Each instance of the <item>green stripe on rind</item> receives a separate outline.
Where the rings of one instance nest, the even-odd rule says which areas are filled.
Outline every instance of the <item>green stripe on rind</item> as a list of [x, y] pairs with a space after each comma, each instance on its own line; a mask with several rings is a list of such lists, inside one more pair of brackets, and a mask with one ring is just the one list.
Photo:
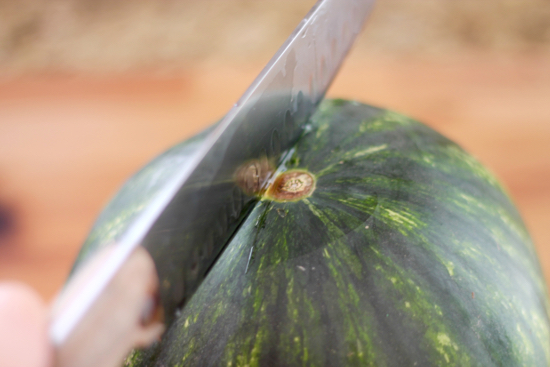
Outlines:
[[128, 366], [516, 366], [550, 366], [549, 306], [544, 284], [532, 244], [517, 211], [494, 177], [474, 159], [456, 145], [427, 127], [396, 113], [344, 101], [324, 101], [311, 123], [312, 130], [297, 144], [295, 154], [286, 164], [287, 168], [307, 170], [316, 176], [316, 190], [309, 198], [295, 202], [261, 202], [253, 209], [204, 282], [160, 343], [152, 348], [134, 353], [127, 361]]

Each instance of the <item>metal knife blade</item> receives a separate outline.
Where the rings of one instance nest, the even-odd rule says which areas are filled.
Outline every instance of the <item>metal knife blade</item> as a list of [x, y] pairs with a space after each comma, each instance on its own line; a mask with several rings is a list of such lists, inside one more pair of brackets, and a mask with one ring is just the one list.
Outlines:
[[137, 246], [142, 245], [148, 250], [154, 260], [159, 278], [160, 294], [168, 325], [173, 320], [176, 310], [184, 305], [198, 287], [219, 254], [245, 216], [250, 206], [256, 199], [246, 194], [235, 182], [235, 173], [243, 163], [254, 159], [265, 158], [273, 162], [279, 162], [281, 155], [293, 145], [302, 133], [302, 128], [323, 97], [370, 11], [375, 0], [319, 0], [235, 105], [209, 134], [193, 156], [158, 189], [153, 197], [143, 208], [132, 213], [120, 235], [110, 239], [116, 244], [108, 257], [94, 275], [71, 297], [72, 301], [51, 323], [50, 336], [55, 345], [61, 345], [101, 294], [107, 285]]

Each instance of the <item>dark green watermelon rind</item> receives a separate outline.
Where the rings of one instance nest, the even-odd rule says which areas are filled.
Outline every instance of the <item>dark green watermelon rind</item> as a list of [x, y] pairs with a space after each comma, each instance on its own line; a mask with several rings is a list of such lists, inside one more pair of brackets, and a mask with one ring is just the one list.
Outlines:
[[[519, 215], [501, 186], [487, 170], [455, 144], [427, 127], [401, 115], [352, 102], [325, 100], [311, 122], [311, 132], [300, 140], [293, 156], [286, 163], [287, 168], [309, 170], [316, 178], [316, 189], [310, 197], [296, 202], [273, 202], [265, 200], [257, 204], [211, 270], [206, 279], [159, 343], [145, 351], [137, 351], [128, 357], [126, 366], [512, 366], [550, 366], [550, 315], [546, 290], [534, 249]], [[111, 217], [117, 218], [115, 205]]]

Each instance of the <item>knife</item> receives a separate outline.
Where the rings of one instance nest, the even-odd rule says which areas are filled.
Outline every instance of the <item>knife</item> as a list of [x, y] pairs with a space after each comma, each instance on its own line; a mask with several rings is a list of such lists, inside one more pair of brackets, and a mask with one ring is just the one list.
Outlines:
[[[313, 7], [234, 106], [195, 149], [195, 153], [175, 172], [167, 173], [167, 179], [151, 183], [150, 197], [137, 209], [129, 210], [116, 232], [121, 235], [106, 235], [98, 239], [99, 243], [92, 252], [81, 254], [67, 284], [53, 304], [49, 335], [55, 349], [56, 367], [116, 366], [132, 347], [145, 346], [157, 338], [165, 327], [169, 327], [179, 311], [192, 296], [231, 237], [256, 201], [255, 192], [262, 189], [272, 174], [261, 162], [271, 162], [276, 166], [301, 135], [308, 120], [319, 104], [372, 8], [374, 0], [319, 0]], [[248, 175], [238, 185], [238, 172]]]

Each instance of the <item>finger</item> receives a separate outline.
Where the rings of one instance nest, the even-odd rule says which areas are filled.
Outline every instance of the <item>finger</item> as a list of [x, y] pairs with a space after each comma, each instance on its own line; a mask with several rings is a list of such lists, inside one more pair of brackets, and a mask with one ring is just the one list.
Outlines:
[[47, 309], [45, 304], [36, 292], [25, 284], [13, 282], [0, 283], [0, 366], [21, 367], [50, 367], [53, 354], [47, 335]]

